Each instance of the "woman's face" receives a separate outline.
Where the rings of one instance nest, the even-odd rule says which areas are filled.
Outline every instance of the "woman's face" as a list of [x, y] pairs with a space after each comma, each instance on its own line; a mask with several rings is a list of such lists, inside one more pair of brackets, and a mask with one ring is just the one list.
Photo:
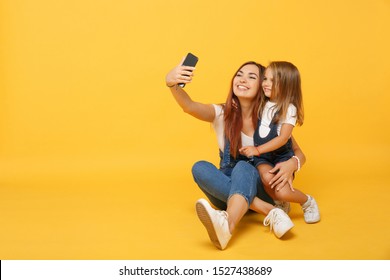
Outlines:
[[234, 78], [233, 83], [233, 91], [235, 95], [239, 98], [247, 98], [254, 99], [258, 92], [260, 85], [260, 79], [259, 68], [255, 65], [249, 64], [244, 66], [239, 70]]
[[271, 99], [272, 92], [273, 80], [273, 76], [272, 72], [268, 67], [265, 71], [264, 77], [263, 79], [262, 86], [265, 96]]

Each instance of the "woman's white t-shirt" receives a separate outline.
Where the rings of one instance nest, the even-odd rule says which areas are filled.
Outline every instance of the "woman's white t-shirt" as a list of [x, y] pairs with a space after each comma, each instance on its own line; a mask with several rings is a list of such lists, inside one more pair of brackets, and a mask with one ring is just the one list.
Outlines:
[[[215, 117], [212, 124], [217, 137], [218, 144], [219, 148], [223, 153], [224, 149], [224, 112], [222, 106], [220, 105], [213, 104], [215, 111]], [[254, 146], [254, 144], [253, 137], [247, 135], [242, 132], [241, 131], [241, 136], [242, 146]]]

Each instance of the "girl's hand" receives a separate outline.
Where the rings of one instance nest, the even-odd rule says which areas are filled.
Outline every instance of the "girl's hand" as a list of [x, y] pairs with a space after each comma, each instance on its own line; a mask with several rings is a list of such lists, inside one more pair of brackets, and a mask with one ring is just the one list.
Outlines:
[[182, 61], [178, 66], [177, 66], [170, 71], [166, 76], [166, 84], [168, 87], [172, 87], [180, 83], [182, 83], [186, 84], [191, 82], [192, 81], [193, 73], [194, 69], [195, 71], [195, 67], [187, 66], [182, 66], [182, 64], [184, 60], [184, 57]]
[[291, 158], [291, 159], [284, 162], [279, 163], [272, 169], [269, 172], [276, 175], [271, 179], [269, 183], [271, 187], [272, 188], [276, 188], [276, 192], [280, 190], [288, 184], [288, 185], [293, 192], [295, 191], [293, 187], [293, 175], [297, 168], [297, 164], [295, 159]]
[[251, 146], [246, 146], [239, 149], [240, 154], [241, 154], [249, 158], [249, 157], [258, 156], [260, 155], [257, 149], [255, 148], [257, 147]]

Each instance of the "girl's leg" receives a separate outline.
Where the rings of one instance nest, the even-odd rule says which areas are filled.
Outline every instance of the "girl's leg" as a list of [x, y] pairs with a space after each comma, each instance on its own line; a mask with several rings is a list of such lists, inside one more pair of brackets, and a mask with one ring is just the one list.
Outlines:
[[295, 188], [293, 192], [289, 187], [285, 187], [278, 191], [272, 190], [268, 182], [272, 179], [274, 175], [268, 172], [272, 167], [266, 164], [261, 164], [256, 168], [258, 168], [264, 187], [268, 194], [275, 200], [283, 201], [288, 202], [299, 203], [302, 207], [304, 214], [304, 218], [307, 223], [317, 223], [320, 219], [320, 215], [319, 211], [318, 206], [314, 198], [306, 194]]
[[276, 196], [282, 201], [286, 201], [299, 203], [301, 205], [304, 215], [304, 219], [306, 223], [315, 223], [319, 221], [320, 219], [320, 215], [318, 206], [316, 200], [312, 197], [303, 193], [297, 189], [296, 188], [294, 192], [289, 189], [291, 188], [285, 187], [284, 188], [277, 192], [276, 191]]
[[272, 166], [265, 164], [261, 164], [256, 167], [258, 168], [263, 185], [267, 193], [275, 200], [290, 202], [298, 203], [302, 204], [306, 202], [308, 198], [309, 197], [296, 188], [294, 192], [288, 187], [285, 187], [278, 191], [275, 190], [270, 187], [269, 183], [274, 176], [275, 175], [268, 172], [272, 169]]

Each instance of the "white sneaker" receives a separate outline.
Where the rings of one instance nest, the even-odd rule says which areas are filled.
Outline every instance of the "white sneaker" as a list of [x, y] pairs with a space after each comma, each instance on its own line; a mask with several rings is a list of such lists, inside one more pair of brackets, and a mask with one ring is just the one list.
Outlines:
[[304, 213], [304, 218], [306, 223], [315, 223], [319, 221], [320, 219], [320, 215], [318, 206], [314, 198], [308, 195], [308, 200], [302, 205], [302, 209]]
[[265, 227], [266, 226], [270, 225], [270, 230], [274, 232], [275, 235], [279, 238], [280, 238], [295, 225], [293, 223], [287, 214], [282, 210], [278, 208], [273, 208], [265, 218], [263, 223]]
[[278, 201], [276, 200], [274, 201], [275, 205], [273, 205], [277, 208], [282, 209], [287, 215], [290, 211], [291, 209], [290, 205], [290, 202]]
[[222, 211], [213, 209], [208, 202], [204, 199], [199, 199], [196, 203], [196, 209], [198, 217], [205, 227], [208, 233], [210, 239], [217, 248], [221, 250], [225, 249], [228, 243], [232, 236], [229, 230], [228, 221], [228, 215], [226, 211]]

